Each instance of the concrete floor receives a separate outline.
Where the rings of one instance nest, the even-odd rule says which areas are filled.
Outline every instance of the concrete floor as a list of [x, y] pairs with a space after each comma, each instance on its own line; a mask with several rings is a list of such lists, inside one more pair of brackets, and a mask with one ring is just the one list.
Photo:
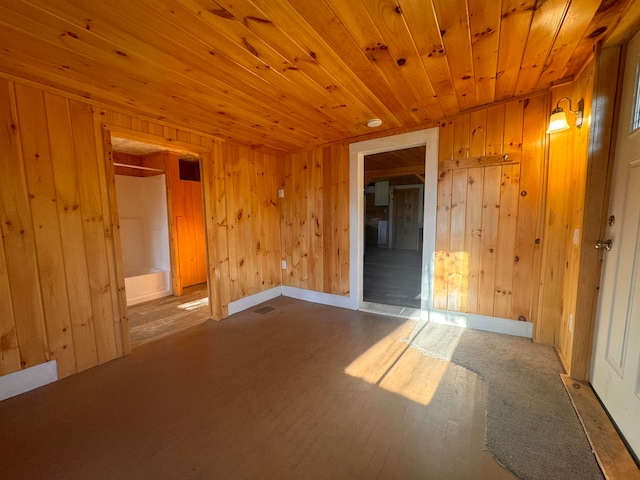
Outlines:
[[219, 322], [210, 321], [136, 348], [130, 355], [0, 403], [0, 477], [8, 479], [284, 479], [452, 478], [503, 479], [514, 477], [496, 463], [484, 445], [486, 398], [486, 385], [478, 376], [463, 368], [407, 349], [406, 339], [416, 323], [279, 297], [266, 303], [276, 309], [266, 316], [255, 313], [262, 305]]

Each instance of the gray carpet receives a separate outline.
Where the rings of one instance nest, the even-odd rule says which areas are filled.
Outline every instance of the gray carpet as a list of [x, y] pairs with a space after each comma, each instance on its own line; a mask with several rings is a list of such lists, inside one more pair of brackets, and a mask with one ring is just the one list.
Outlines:
[[487, 383], [487, 422], [486, 443], [496, 460], [522, 479], [604, 479], [580, 422], [559, 376], [564, 370], [551, 347], [535, 344], [527, 339], [442, 325], [419, 323], [407, 342], [422, 353], [440, 359], [447, 359], [476, 373]]

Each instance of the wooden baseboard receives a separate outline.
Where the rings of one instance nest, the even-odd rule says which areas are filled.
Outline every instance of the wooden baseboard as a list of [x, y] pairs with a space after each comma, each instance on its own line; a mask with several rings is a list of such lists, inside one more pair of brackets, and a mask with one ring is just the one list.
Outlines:
[[563, 374], [561, 378], [585, 431], [598, 462], [606, 478], [610, 480], [623, 480], [640, 479], [640, 471], [591, 387], [588, 383], [572, 379], [568, 376]]

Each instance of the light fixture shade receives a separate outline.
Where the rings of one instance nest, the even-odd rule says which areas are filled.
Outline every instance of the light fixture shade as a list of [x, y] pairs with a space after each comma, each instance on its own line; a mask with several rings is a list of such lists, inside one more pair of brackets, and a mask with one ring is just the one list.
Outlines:
[[567, 121], [566, 113], [561, 109], [555, 109], [550, 118], [549, 126], [546, 133], [549, 134], [558, 132], [570, 129], [570, 127]]
[[382, 120], [378, 118], [374, 118], [367, 121], [367, 127], [371, 128], [375, 128], [381, 126], [383, 122], [382, 121]]

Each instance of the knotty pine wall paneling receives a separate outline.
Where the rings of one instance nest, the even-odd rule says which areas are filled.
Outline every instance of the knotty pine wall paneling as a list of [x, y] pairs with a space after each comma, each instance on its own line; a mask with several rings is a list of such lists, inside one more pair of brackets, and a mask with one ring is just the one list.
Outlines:
[[282, 257], [286, 264], [282, 279], [283, 285], [344, 296], [349, 294], [349, 155], [348, 144], [335, 144], [328, 146], [281, 156], [279, 169], [280, 188], [284, 190], [284, 198], [280, 199], [281, 205], [280, 210], [283, 252]]
[[[573, 324], [577, 299], [577, 277], [579, 269], [580, 244], [583, 222], [591, 108], [594, 69], [592, 61], [575, 82], [552, 89], [550, 103], [553, 107], [563, 97], [571, 98], [575, 110], [577, 101], [583, 98], [585, 103], [585, 121], [582, 128], [575, 127], [575, 116], [568, 114], [568, 121], [572, 126], [569, 130], [549, 135], [549, 161], [544, 229], [539, 316], [540, 320], [536, 327], [536, 337], [540, 342], [555, 345], [566, 367], [571, 354], [572, 345], [569, 322]], [[568, 110], [568, 102], [563, 101], [561, 106]], [[573, 241], [577, 235], [578, 242]]]
[[[3, 128], [1, 133], [2, 153], [0, 157], [2, 206], [0, 210], [6, 268], [5, 280], [0, 283], [4, 296], [8, 296], [12, 314], [4, 320], [0, 355], [3, 373], [8, 373], [53, 359], [57, 360], [59, 375], [63, 377], [110, 360], [124, 353], [117, 301], [117, 290], [113, 282], [115, 267], [113, 263], [110, 215], [105, 197], [104, 176], [100, 163], [103, 159], [98, 146], [92, 108], [88, 105], [30, 87], [0, 80], [0, 96]], [[16, 351], [20, 360], [16, 364]]]
[[229, 145], [212, 137], [176, 128], [151, 119], [104, 108], [33, 87], [1, 79], [0, 84], [0, 249], [0, 376], [56, 359], [60, 378], [130, 353], [122, 268], [119, 264], [119, 237], [110, 134], [195, 152], [201, 154], [209, 282], [213, 318], [220, 319], [228, 316], [228, 302], [280, 285], [281, 236], [277, 193], [278, 183], [278, 163], [275, 156], [244, 147]]
[[[555, 310], [546, 305], [547, 311], [554, 314], [555, 326], [555, 345], [567, 371], [572, 378], [587, 381], [589, 376], [603, 252], [593, 248], [594, 242], [606, 233], [608, 194], [610, 186], [610, 170], [613, 162], [616, 125], [615, 113], [619, 100], [621, 78], [612, 79], [612, 72], [621, 72], [621, 47], [610, 47], [605, 49], [598, 48], [594, 59], [583, 71], [574, 83], [553, 91], [554, 103], [564, 96], [569, 96], [575, 102], [584, 97], [585, 103], [585, 122], [580, 130], [574, 126], [568, 131], [552, 135], [549, 161], [554, 163], [553, 168], [561, 168], [564, 160], [570, 178], [568, 187], [570, 194], [561, 202], [551, 193], [548, 207], [550, 216], [566, 209], [566, 235], [557, 237], [547, 236], [549, 244], [547, 248], [564, 249], [564, 269], [562, 281], [562, 300]], [[543, 284], [543, 291], [546, 295], [550, 286]]]
[[434, 308], [526, 321], [535, 321], [531, 311], [536, 279], [533, 267], [538, 250], [537, 244], [542, 170], [544, 166], [544, 133], [541, 126], [545, 123], [547, 96], [540, 95], [491, 107], [442, 121], [440, 127], [438, 196], [436, 230], [436, 252], [434, 270]]
[[224, 209], [227, 240], [229, 277], [229, 301], [233, 301], [280, 285], [280, 262], [281, 252], [280, 231], [277, 227], [279, 220], [277, 161], [275, 156], [256, 151], [246, 147], [228, 144], [221, 144], [221, 153], [224, 170], [224, 181], [218, 177], [223, 173], [218, 171], [217, 183], [224, 187]]

